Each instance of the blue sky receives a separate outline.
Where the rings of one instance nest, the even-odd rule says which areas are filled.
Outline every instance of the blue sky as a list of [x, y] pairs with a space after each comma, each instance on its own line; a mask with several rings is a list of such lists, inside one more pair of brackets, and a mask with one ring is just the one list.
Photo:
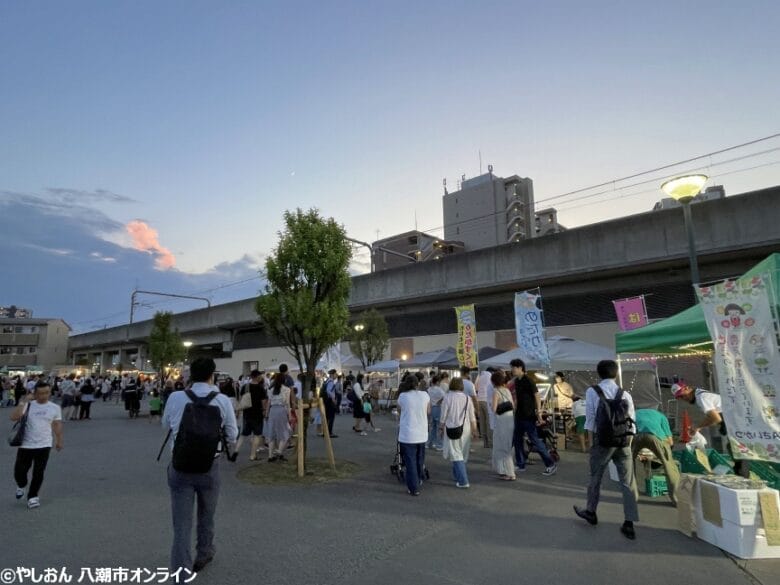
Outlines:
[[[4, 1], [0, 6], [0, 206], [4, 217], [26, 222], [0, 244], [4, 268], [24, 262], [46, 282], [103, 280], [104, 291], [87, 304], [39, 291], [40, 281], [23, 274], [4, 290], [0, 303], [32, 305], [37, 314], [57, 314], [90, 327], [113, 321], [101, 318], [121, 311], [132, 287], [165, 286], [178, 292], [203, 290], [253, 275], [274, 244], [284, 209], [315, 206], [343, 222], [351, 236], [367, 240], [411, 229], [441, 226], [441, 180], [479, 174], [478, 153], [501, 174], [533, 177], [537, 200], [779, 131], [780, 84], [778, 80], [780, 7], [776, 2], [369, 2], [79, 2]], [[780, 183], [780, 164], [734, 172], [780, 159], [780, 152], [722, 165], [730, 157], [780, 146], [777, 140], [708, 161], [706, 171], [731, 194]], [[619, 199], [606, 194], [587, 203], [558, 201], [562, 223], [572, 226], [651, 209], [660, 191]], [[122, 225], [138, 218], [158, 232], [160, 245], [176, 257], [176, 269], [156, 270], [156, 254], [133, 250]], [[260, 281], [213, 292], [217, 300], [252, 295]]]

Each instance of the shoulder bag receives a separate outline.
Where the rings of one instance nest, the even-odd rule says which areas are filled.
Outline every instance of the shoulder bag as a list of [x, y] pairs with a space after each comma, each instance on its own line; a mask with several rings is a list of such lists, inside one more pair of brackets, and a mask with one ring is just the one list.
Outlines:
[[8, 437], [8, 442], [11, 447], [21, 447], [22, 443], [23, 443], [30, 406], [29, 401], [25, 410], [21, 418], [14, 424]]
[[457, 427], [451, 428], [447, 427], [446, 430], [447, 437], [452, 440], [456, 440], [460, 439], [463, 433], [466, 418], [467, 414], [469, 397], [464, 395], [466, 399], [466, 404], [464, 408], [463, 420], [461, 425]]
[[252, 400], [251, 392], [248, 388], [245, 393], [241, 397], [238, 406], [237, 410], [241, 411], [252, 408], [253, 405]]
[[[496, 415], [501, 415], [514, 409], [513, 405], [511, 400], [505, 400], [497, 404], [496, 409]], [[498, 393], [502, 395], [502, 399], [504, 397], [503, 393]]]

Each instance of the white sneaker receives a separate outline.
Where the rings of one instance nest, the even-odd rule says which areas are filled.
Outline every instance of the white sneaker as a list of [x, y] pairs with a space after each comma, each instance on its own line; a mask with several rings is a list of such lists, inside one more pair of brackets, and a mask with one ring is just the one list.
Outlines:
[[361, 431], [360, 436], [367, 436], [367, 433], [366, 432], [362, 432]]
[[553, 464], [552, 466], [545, 468], [545, 471], [541, 474], [545, 476], [550, 476], [555, 474], [557, 471], [557, 464]]
[[464, 484], [460, 484], [456, 482], [456, 488], [465, 489], [471, 488], [469, 483]]
[[29, 510], [30, 509], [36, 508], [40, 506], [39, 498], [37, 497], [32, 497], [34, 498], [29, 498], [27, 506]]
[[15, 495], [15, 496], [17, 500], [21, 499], [24, 495], [24, 490], [21, 488], [16, 488]]
[[382, 430], [379, 428], [375, 428], [373, 432], [379, 432]]

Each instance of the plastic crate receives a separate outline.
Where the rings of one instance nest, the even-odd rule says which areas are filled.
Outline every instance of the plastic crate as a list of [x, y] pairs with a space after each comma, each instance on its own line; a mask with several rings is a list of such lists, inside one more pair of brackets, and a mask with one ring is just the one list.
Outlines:
[[[680, 464], [681, 472], [685, 473], [704, 474], [710, 473], [699, 462], [695, 454], [690, 452], [686, 449], [678, 451], [674, 451], [673, 456]], [[733, 465], [732, 461], [722, 454], [712, 449], [707, 449], [707, 456], [711, 469], [715, 469], [719, 465], [725, 465], [732, 469], [727, 474], [733, 474]]]
[[751, 477], [754, 476], [762, 480], [766, 481], [769, 487], [780, 490], [780, 465], [768, 462], [756, 461], [750, 461], [750, 469]]
[[668, 494], [668, 488], [666, 476], [655, 475], [646, 479], [646, 493], [648, 496], [653, 498], [663, 496]]

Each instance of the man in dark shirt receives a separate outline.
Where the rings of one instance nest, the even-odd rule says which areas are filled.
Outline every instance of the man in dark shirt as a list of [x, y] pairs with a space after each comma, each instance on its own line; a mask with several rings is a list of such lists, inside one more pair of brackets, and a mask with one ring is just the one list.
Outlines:
[[536, 385], [527, 375], [524, 362], [519, 359], [515, 359], [510, 362], [512, 374], [515, 378], [514, 385], [516, 399], [514, 443], [516, 464], [520, 472], [525, 471], [526, 463], [524, 449], [524, 437], [527, 436], [544, 461], [545, 467], [543, 475], [548, 476], [555, 474], [557, 470], [557, 466], [551, 457], [544, 443], [539, 437], [537, 431], [537, 425], [544, 424], [541, 414], [541, 401]]
[[242, 444], [245, 437], [251, 437], [251, 447], [249, 460], [256, 460], [257, 452], [262, 446], [263, 439], [264, 413], [267, 407], [268, 397], [267, 391], [262, 373], [258, 370], [253, 370], [250, 374], [250, 381], [246, 386], [246, 392], [250, 393], [251, 399], [251, 406], [243, 410], [243, 426], [241, 434], [236, 447], [236, 452], [238, 452]]

